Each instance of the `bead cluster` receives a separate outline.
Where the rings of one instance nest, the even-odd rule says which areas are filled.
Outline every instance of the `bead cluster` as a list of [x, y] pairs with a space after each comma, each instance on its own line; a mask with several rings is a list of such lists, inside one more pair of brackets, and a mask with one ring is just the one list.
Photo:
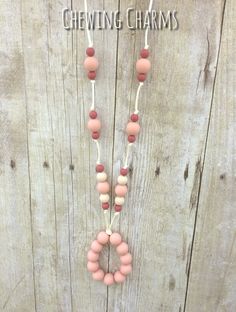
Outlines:
[[104, 170], [104, 166], [102, 164], [98, 164], [96, 165], [97, 179], [97, 184], [96, 188], [97, 190], [100, 194], [99, 198], [102, 204], [102, 208], [105, 210], [109, 209], [109, 200], [110, 198], [108, 192], [109, 194], [110, 187], [109, 183], [107, 181], [107, 175]]
[[91, 110], [89, 114], [90, 120], [88, 122], [87, 126], [88, 128], [91, 132], [92, 138], [95, 140], [97, 140], [100, 136], [101, 123], [99, 119], [97, 119], [97, 112], [95, 110]]
[[130, 144], [131, 143], [135, 142], [137, 136], [140, 130], [140, 126], [138, 122], [139, 118], [138, 114], [132, 114], [126, 128], [126, 132], [128, 136], [128, 140]]
[[120, 174], [117, 179], [117, 184], [115, 188], [115, 193], [116, 195], [115, 200], [115, 204], [114, 208], [116, 212], [121, 212], [122, 208], [122, 204], [123, 205], [125, 200], [125, 196], [128, 190], [127, 186], [128, 178], [127, 180], [128, 169], [126, 168], [121, 168], [120, 173]]
[[149, 55], [149, 50], [144, 48], [140, 51], [140, 55], [141, 57], [136, 63], [137, 78], [139, 82], [143, 82], [146, 80], [147, 74], [149, 71], [151, 67], [151, 64], [149, 60], [147, 59]]
[[96, 76], [96, 71], [99, 65], [98, 61], [96, 57], [94, 57], [95, 53], [95, 52], [94, 48], [90, 47], [89, 46], [86, 50], [87, 57], [86, 58], [84, 62], [84, 66], [87, 71], [87, 75], [90, 80], [95, 80]]
[[[122, 236], [118, 233], [112, 233], [110, 237], [107, 233], [103, 231], [97, 234], [97, 239], [93, 241], [87, 255], [88, 262], [87, 263], [87, 268], [92, 274], [93, 280], [103, 281], [107, 285], [111, 285], [115, 283], [123, 283], [125, 280], [127, 275], [131, 273], [132, 269], [132, 256], [129, 252], [128, 244], [122, 240]], [[116, 251], [119, 256], [120, 260], [120, 265], [119, 269], [114, 273], [105, 273], [101, 268], [99, 262], [100, 255], [103, 248], [108, 243], [116, 247]]]

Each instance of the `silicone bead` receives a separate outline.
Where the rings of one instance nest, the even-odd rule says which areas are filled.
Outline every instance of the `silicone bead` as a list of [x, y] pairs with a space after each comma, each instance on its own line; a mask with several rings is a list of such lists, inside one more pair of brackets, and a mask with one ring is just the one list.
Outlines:
[[95, 131], [96, 132], [92, 132], [92, 138], [95, 140], [99, 139], [100, 135], [99, 132]]
[[92, 262], [96, 262], [99, 258], [99, 254], [93, 251], [94, 250], [89, 250], [87, 255], [87, 259]]
[[121, 273], [120, 271], [116, 271], [114, 275], [114, 279], [116, 283], [123, 283], [125, 281], [126, 277], [126, 276]]
[[121, 235], [118, 233], [112, 233], [110, 237], [110, 243], [113, 245], [118, 246], [122, 241]]
[[94, 71], [89, 71], [87, 75], [90, 80], [95, 80], [96, 76], [96, 72]]
[[126, 194], [128, 190], [126, 185], [118, 185], [120, 184], [116, 185], [115, 190], [116, 195], [122, 197], [124, 197]]
[[124, 176], [126, 176], [128, 173], [128, 168], [121, 168], [120, 170], [120, 174]]
[[136, 71], [139, 73], [146, 73], [144, 74], [148, 73], [149, 69], [150, 71], [151, 65], [151, 64], [149, 60], [144, 58], [139, 59], [136, 63]]
[[88, 129], [91, 131], [99, 131], [101, 128], [101, 123], [99, 119], [90, 119], [87, 124]]
[[138, 81], [143, 82], [146, 80], [147, 76], [145, 73], [138, 73], [137, 76]]
[[99, 263], [98, 262], [94, 262], [88, 261], [87, 266], [88, 271], [91, 272], [96, 272], [99, 268]]
[[122, 256], [123, 255], [124, 255], [128, 253], [128, 244], [124, 242], [120, 242], [122, 243], [118, 245], [116, 249], [118, 254]]
[[99, 243], [104, 245], [105, 244], [109, 241], [109, 237], [107, 233], [103, 231], [99, 233], [98, 232], [97, 239], [97, 240]]
[[108, 193], [110, 188], [109, 183], [107, 182], [99, 182], [96, 187], [98, 192], [104, 194]]
[[137, 138], [133, 135], [129, 135], [128, 138], [129, 143], [134, 143], [136, 139]]
[[123, 205], [125, 201], [124, 197], [115, 197], [115, 204], [119, 205]]
[[127, 275], [131, 273], [132, 271], [132, 267], [129, 263], [128, 265], [121, 265], [120, 267], [120, 271], [123, 275]]
[[121, 175], [119, 176], [118, 176], [117, 180], [119, 184], [124, 185], [126, 185], [128, 180], [129, 179], [125, 176]]
[[99, 64], [97, 59], [93, 56], [91, 57], [87, 57], [84, 62], [84, 66], [87, 71], [94, 71], [98, 68]]
[[98, 270], [92, 274], [93, 279], [99, 281], [103, 280], [105, 275], [104, 271], [101, 269]]
[[104, 277], [104, 280], [103, 280], [106, 285], [110, 285], [114, 284], [114, 277], [112, 273], [106, 273]]
[[129, 122], [127, 125], [126, 129], [126, 133], [129, 135], [137, 135], [139, 133], [140, 129], [140, 125], [138, 123], [134, 122]]
[[140, 56], [143, 58], [147, 58], [149, 55], [149, 50], [144, 48], [144, 50], [143, 48], [140, 52]]
[[122, 206], [120, 205], [115, 205], [114, 207], [116, 212], [121, 212], [122, 208]]
[[105, 210], [109, 209], [109, 203], [107, 201], [106, 203], [102, 203], [102, 208]]
[[126, 254], [120, 257], [120, 260], [122, 264], [126, 265], [131, 263], [132, 261], [132, 255], [129, 253]]
[[97, 173], [97, 174], [96, 178], [98, 182], [103, 182], [107, 180], [107, 174], [104, 172], [100, 172], [102, 173]]
[[97, 253], [101, 252], [101, 251], [103, 247], [97, 240], [94, 240], [91, 245], [91, 250], [92, 250]]
[[89, 113], [89, 117], [92, 119], [96, 119], [97, 117], [97, 112], [95, 110], [91, 110]]
[[94, 56], [95, 52], [94, 48], [90, 47], [89, 46], [86, 50], [86, 52], [87, 56], [91, 57]]
[[96, 167], [96, 172], [103, 172], [104, 170], [104, 166], [101, 164], [97, 164]]
[[131, 121], [136, 122], [139, 120], [139, 115], [137, 114], [132, 114], [131, 117]]
[[101, 194], [99, 197], [99, 198], [102, 203], [107, 203], [109, 200], [110, 196], [107, 194]]

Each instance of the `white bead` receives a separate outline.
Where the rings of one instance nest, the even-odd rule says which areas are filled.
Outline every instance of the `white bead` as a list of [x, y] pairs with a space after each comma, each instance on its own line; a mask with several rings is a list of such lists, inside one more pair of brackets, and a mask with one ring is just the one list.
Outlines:
[[109, 202], [109, 198], [110, 198], [108, 194], [101, 194], [99, 197], [99, 198], [102, 203], [106, 203]]
[[129, 179], [125, 176], [119, 175], [117, 180], [119, 184], [124, 185], [126, 185], [128, 180]]
[[97, 177], [96, 177], [98, 182], [103, 182], [107, 180], [107, 174], [104, 172], [99, 172], [98, 174], [97, 172]]
[[115, 204], [118, 205], [123, 205], [125, 200], [125, 198], [123, 197], [115, 197]]

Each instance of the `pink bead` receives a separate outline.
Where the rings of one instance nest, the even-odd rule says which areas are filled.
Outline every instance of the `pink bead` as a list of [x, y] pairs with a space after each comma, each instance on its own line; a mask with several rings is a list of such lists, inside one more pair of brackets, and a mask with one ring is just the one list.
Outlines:
[[96, 188], [99, 193], [104, 194], [108, 193], [110, 188], [109, 183], [107, 182], [98, 182]]
[[121, 265], [120, 267], [120, 271], [123, 275], [127, 275], [131, 273], [132, 271], [132, 267], [129, 263], [128, 265]]
[[96, 262], [99, 258], [99, 254], [93, 251], [94, 250], [89, 250], [87, 255], [87, 259], [92, 262]]
[[116, 249], [118, 254], [122, 256], [123, 255], [127, 254], [128, 252], [128, 244], [124, 242], [122, 242]]
[[146, 73], [144, 74], [148, 73], [149, 69], [150, 71], [151, 65], [151, 64], [149, 60], [144, 58], [139, 59], [136, 63], [136, 71], [139, 73]]
[[98, 270], [92, 274], [93, 279], [99, 281], [103, 280], [104, 278], [105, 273], [104, 272], [102, 269], [100, 269]]
[[115, 205], [115, 211], [117, 212], [121, 212], [122, 208], [122, 206], [120, 205]]
[[120, 260], [122, 264], [126, 265], [131, 263], [132, 261], [132, 255], [129, 253], [126, 254], [120, 257]]
[[130, 117], [133, 122], [137, 122], [139, 119], [139, 115], [137, 114], [132, 114], [131, 117]]
[[100, 136], [100, 133], [96, 131], [92, 132], [92, 137], [94, 140], [98, 140]]
[[112, 273], [106, 273], [104, 277], [104, 282], [106, 285], [110, 285], [114, 284], [114, 277]]
[[95, 110], [91, 110], [89, 113], [89, 117], [92, 119], [96, 119], [97, 117], [97, 112]]
[[99, 131], [101, 128], [101, 123], [99, 119], [90, 119], [87, 124], [88, 129], [93, 132]]
[[101, 251], [103, 247], [97, 240], [94, 240], [91, 245], [91, 249], [95, 252], [97, 253], [101, 252]]
[[104, 170], [104, 166], [101, 164], [97, 164], [96, 167], [96, 172], [103, 172]]
[[119, 283], [123, 283], [125, 281], [126, 277], [126, 276], [121, 273], [120, 271], [116, 271], [114, 275], [114, 278], [115, 282]]
[[136, 135], [138, 134], [140, 130], [140, 126], [139, 123], [135, 122], [129, 122], [127, 125], [126, 129], [126, 133], [129, 135]]
[[126, 194], [128, 190], [126, 185], [118, 185], [120, 184], [116, 185], [115, 190], [116, 195], [121, 196], [119, 197], [124, 197]]
[[126, 176], [128, 173], [128, 168], [121, 168], [120, 170], [120, 174], [124, 176]]
[[102, 203], [102, 208], [105, 210], [109, 209], [109, 203]]
[[147, 76], [147, 74], [143, 73], [138, 73], [137, 76], [138, 81], [143, 82], [146, 80]]
[[97, 59], [93, 56], [91, 57], [87, 57], [84, 62], [84, 66], [87, 71], [94, 71], [98, 68], [99, 64]]
[[128, 138], [129, 143], [134, 143], [136, 139], [137, 138], [133, 135], [129, 135]]
[[95, 80], [96, 76], [96, 72], [94, 71], [89, 71], [87, 75], [90, 80]]
[[99, 263], [97, 262], [92, 262], [88, 261], [87, 266], [88, 271], [91, 272], [96, 272], [99, 268]]
[[99, 243], [104, 245], [105, 244], [109, 241], [109, 237], [107, 233], [103, 231], [99, 233], [98, 232], [97, 239], [97, 240]]
[[122, 241], [121, 235], [118, 233], [112, 233], [110, 237], [110, 242], [111, 244], [116, 246], [119, 245]]

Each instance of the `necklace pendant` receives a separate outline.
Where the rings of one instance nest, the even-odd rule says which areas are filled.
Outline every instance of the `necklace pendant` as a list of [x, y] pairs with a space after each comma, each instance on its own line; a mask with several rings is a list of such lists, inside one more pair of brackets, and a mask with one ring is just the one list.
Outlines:
[[[132, 256], [129, 252], [129, 248], [127, 242], [123, 241], [121, 235], [117, 232], [112, 233], [110, 234], [105, 231], [100, 231], [95, 240], [91, 244], [90, 250], [88, 251], [87, 258], [88, 259], [87, 266], [88, 271], [92, 273], [93, 280], [103, 281], [104, 285], [111, 285], [115, 283], [123, 283], [125, 280], [128, 274], [130, 274], [132, 270]], [[103, 247], [108, 244], [109, 244], [115, 247], [120, 260], [120, 266], [118, 270], [113, 273], [109, 272], [105, 273], [103, 269], [100, 266], [99, 261]]]

